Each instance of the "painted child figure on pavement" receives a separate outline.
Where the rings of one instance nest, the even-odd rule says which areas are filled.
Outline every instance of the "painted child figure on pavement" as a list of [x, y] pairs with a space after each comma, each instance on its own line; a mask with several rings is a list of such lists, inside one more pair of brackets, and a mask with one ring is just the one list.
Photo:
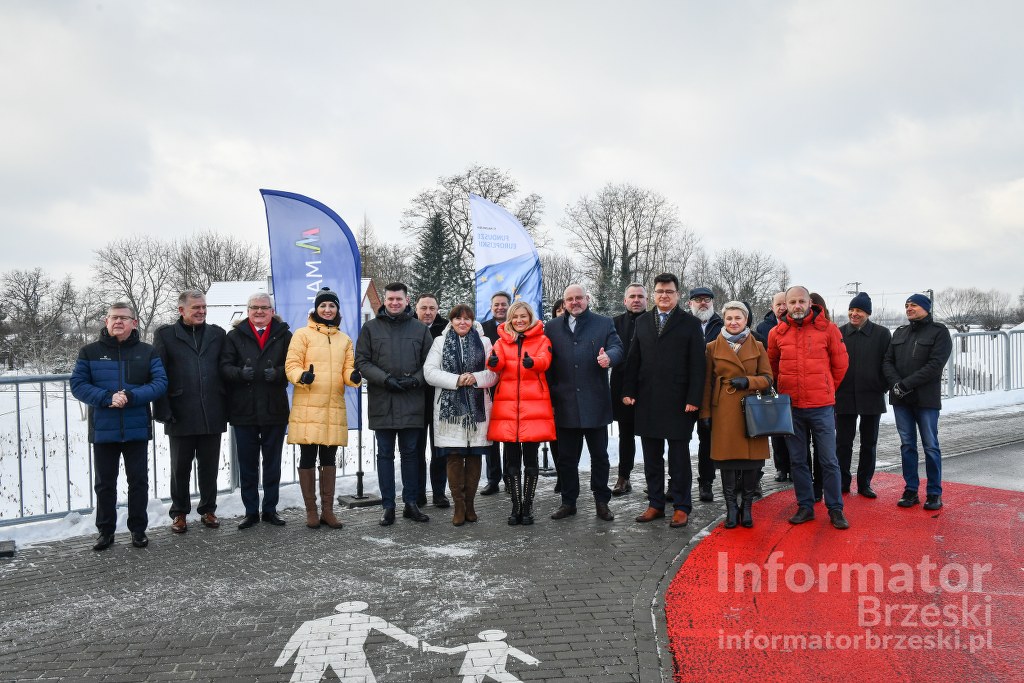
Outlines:
[[481, 631], [478, 635], [481, 641], [450, 648], [429, 645], [424, 641], [422, 647], [423, 651], [445, 654], [456, 654], [460, 652], [467, 652], [458, 674], [462, 677], [462, 683], [484, 683], [488, 680], [497, 681], [501, 683], [521, 683], [520, 679], [506, 670], [507, 661], [510, 656], [528, 665], [537, 665], [541, 661], [503, 641], [507, 635], [503, 630], [493, 629]]

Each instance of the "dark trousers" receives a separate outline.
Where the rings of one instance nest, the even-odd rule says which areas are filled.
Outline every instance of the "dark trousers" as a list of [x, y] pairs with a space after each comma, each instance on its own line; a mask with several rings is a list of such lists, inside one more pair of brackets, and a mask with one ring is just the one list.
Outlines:
[[97, 531], [104, 534], [114, 534], [116, 523], [117, 479], [120, 459], [123, 457], [128, 487], [128, 514], [127, 525], [130, 532], [137, 533], [145, 532], [148, 525], [148, 479], [147, 440], [113, 443], [101, 443], [93, 445], [93, 456], [95, 480], [94, 490], [96, 495], [95, 515]]
[[591, 459], [591, 488], [596, 502], [607, 504], [611, 498], [611, 491], [608, 482], [610, 467], [607, 451], [608, 437], [607, 426], [586, 429], [556, 427], [557, 439], [559, 444], [556, 466], [561, 489], [562, 503], [569, 506], [575, 506], [580, 493], [579, 465], [585, 439]]
[[524, 468], [528, 470], [533, 469], [535, 473], [539, 468], [538, 452], [540, 444], [536, 442], [529, 442], [525, 443], [505, 443], [503, 448], [504, 452], [504, 476], [514, 476], [521, 473]]
[[248, 425], [234, 426], [234, 432], [238, 462], [241, 498], [247, 515], [257, 515], [260, 511], [259, 489], [260, 475], [260, 459], [262, 453], [262, 481], [264, 496], [262, 510], [263, 514], [276, 513], [279, 496], [279, 490], [283, 444], [285, 438], [286, 424], [260, 426]]
[[774, 436], [770, 438], [774, 464], [777, 471], [788, 474], [790, 471], [790, 462], [789, 453], [785, 438], [781, 436]]
[[417, 451], [420, 433], [420, 428], [405, 428], [401, 429], [378, 429], [375, 433], [378, 451], [376, 455], [379, 487], [382, 499], [382, 508], [394, 509], [396, 493], [395, 478], [395, 445], [397, 440], [400, 457], [400, 468], [402, 484], [402, 500], [407, 505], [415, 505], [417, 501], [419, 481]]
[[649, 506], [659, 510], [664, 510], [666, 504], [664, 483], [665, 469], [663, 457], [666, 441], [668, 445], [668, 466], [673, 505], [673, 509], [685, 511], [688, 515], [692, 510], [692, 498], [691, 494], [692, 476], [689, 454], [688, 440], [642, 438], [645, 477], [647, 481]]
[[502, 480], [502, 471], [501, 446], [499, 442], [494, 442], [487, 452], [485, 459], [487, 481], [489, 485], [496, 485]]
[[715, 479], [715, 467], [710, 455], [711, 445], [711, 429], [702, 425], [698, 421], [697, 425], [698, 443], [698, 483], [705, 485], [712, 485]]
[[836, 414], [836, 425], [837, 456], [839, 463], [843, 491], [850, 491], [852, 476], [851, 470], [854, 439], [859, 416], [860, 422], [860, 442], [857, 472], [857, 490], [869, 487], [875, 470], [877, 441], [879, 432], [880, 415]]
[[336, 467], [336, 459], [338, 448], [336, 445], [305, 444], [299, 444], [300, 456], [300, 461], [297, 469], [315, 469], [319, 460], [319, 467]]
[[619, 454], [618, 477], [628, 480], [634, 467], [635, 463], [636, 446], [635, 441], [635, 419], [632, 411], [628, 417], [618, 420], [619, 436]]
[[186, 515], [191, 511], [190, 484], [193, 460], [196, 460], [198, 485], [200, 496], [199, 504], [196, 509], [199, 515], [216, 512], [217, 479], [220, 457], [221, 434], [205, 434], [204, 435], [170, 436], [169, 441], [171, 469], [171, 505], [169, 513], [172, 518], [181, 515]]
[[[430, 480], [432, 495], [436, 497], [444, 494], [447, 482], [447, 469], [446, 458], [434, 445], [433, 429], [432, 424], [421, 429], [417, 449], [419, 473], [419, 496], [426, 497], [426, 483], [428, 472]], [[428, 435], [430, 440], [430, 461], [428, 466], [426, 458], [427, 442]]]

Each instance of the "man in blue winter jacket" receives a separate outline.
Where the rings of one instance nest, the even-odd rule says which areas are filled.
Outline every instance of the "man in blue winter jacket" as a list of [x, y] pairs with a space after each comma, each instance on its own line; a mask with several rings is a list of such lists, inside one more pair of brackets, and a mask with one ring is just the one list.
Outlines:
[[105, 550], [113, 543], [116, 523], [117, 479], [119, 460], [123, 455], [128, 485], [128, 526], [134, 547], [141, 548], [148, 546], [147, 534], [148, 474], [147, 445], [152, 436], [150, 403], [166, 393], [167, 377], [159, 357], [151, 345], [141, 342], [134, 312], [128, 304], [118, 302], [109, 306], [99, 340], [84, 346], [80, 351], [70, 382], [73, 395], [88, 406], [88, 435], [93, 447], [96, 498], [95, 517], [99, 534], [93, 549], [97, 551]]

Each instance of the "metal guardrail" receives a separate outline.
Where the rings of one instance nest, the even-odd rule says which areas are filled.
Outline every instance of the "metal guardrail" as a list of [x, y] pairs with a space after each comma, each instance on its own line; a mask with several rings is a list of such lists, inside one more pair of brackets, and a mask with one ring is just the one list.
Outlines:
[[958, 332], [951, 335], [953, 347], [944, 372], [945, 397], [965, 396], [1000, 390], [1007, 391], [1024, 387], [1024, 330], [988, 331]]
[[[70, 374], [0, 376], [0, 527], [30, 521], [39, 521], [61, 517], [71, 512], [89, 514], [94, 506], [92, 445], [88, 442], [86, 425], [87, 407], [72, 396], [69, 387]], [[150, 495], [169, 502], [169, 451], [166, 437], [154, 422], [152, 439], [149, 447]], [[238, 487], [238, 469], [233, 430], [229, 427], [222, 440], [218, 493], [226, 493]], [[285, 445], [282, 466], [282, 485], [297, 482], [298, 447]], [[354, 477], [356, 468], [352, 457], [358, 450], [341, 447], [338, 466], [342, 477]], [[127, 495], [125, 477], [119, 478], [118, 505], [126, 503]], [[198, 495], [198, 484], [194, 468], [191, 488], [193, 496]], [[369, 459], [375, 465], [375, 442], [371, 440]], [[351, 434], [354, 444], [360, 443], [357, 434]]]

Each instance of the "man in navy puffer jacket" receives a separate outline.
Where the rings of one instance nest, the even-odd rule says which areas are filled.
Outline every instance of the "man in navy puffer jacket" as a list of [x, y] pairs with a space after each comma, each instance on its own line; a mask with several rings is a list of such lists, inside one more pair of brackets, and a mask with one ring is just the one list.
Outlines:
[[162, 363], [151, 345], [141, 342], [134, 313], [130, 305], [118, 302], [109, 307], [100, 339], [83, 347], [80, 352], [70, 382], [73, 395], [88, 406], [89, 441], [93, 444], [96, 501], [95, 514], [99, 533], [93, 550], [105, 550], [113, 543], [116, 519], [117, 478], [119, 458], [123, 456], [128, 485], [128, 526], [134, 547], [148, 546], [147, 529], [148, 477], [147, 443], [152, 437], [150, 404], [167, 392], [167, 378]]

